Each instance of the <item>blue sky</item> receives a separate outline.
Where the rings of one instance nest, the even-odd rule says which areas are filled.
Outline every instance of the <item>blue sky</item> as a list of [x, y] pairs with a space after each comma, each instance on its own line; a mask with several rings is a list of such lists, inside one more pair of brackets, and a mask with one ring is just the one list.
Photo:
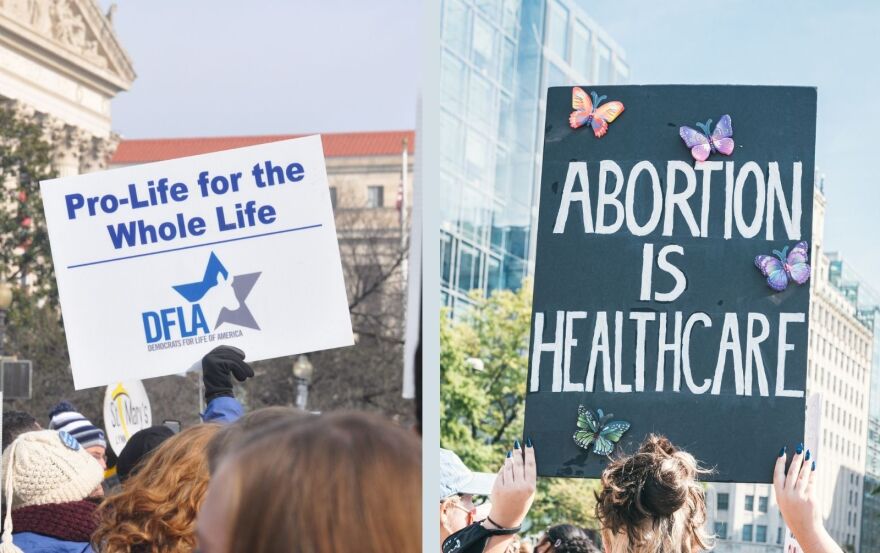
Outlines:
[[[421, 3], [417, 0], [291, 2], [264, 0], [242, 3], [228, 0], [144, 1], [120, 0], [115, 22], [118, 36], [133, 60], [138, 77], [130, 91], [119, 95], [113, 103], [114, 130], [129, 138], [322, 132], [414, 128], [421, 43], [419, 38]], [[820, 91], [816, 165], [826, 174], [826, 250], [840, 250], [847, 262], [876, 290], [880, 290], [880, 257], [873, 242], [880, 229], [880, 180], [868, 164], [880, 153], [874, 150], [876, 129], [880, 128], [880, 77], [873, 54], [880, 52], [880, 3], [861, 2], [831, 3], [810, 0], [792, 3], [731, 0], [727, 2], [641, 1], [583, 2], [585, 9], [624, 47], [634, 83], [784, 84], [817, 86]], [[99, 0], [105, 10], [111, 1]]]
[[[132, 59], [137, 77], [130, 91], [119, 94], [112, 104], [114, 130], [129, 138], [271, 134], [340, 131], [407, 129], [415, 127], [418, 61], [423, 47], [419, 38], [421, 3], [411, 0], [293, 2], [278, 0], [236, 2], [229, 0], [119, 0], [114, 25], [120, 41]], [[105, 12], [111, 0], [99, 0], [99, 4]]]
[[880, 125], [880, 73], [876, 56], [880, 53], [880, 2], [822, 2], [815, 0], [780, 2], [729, 0], [725, 2], [643, 1], [584, 2], [584, 9], [625, 49], [633, 84], [738, 84], [805, 85], [818, 87], [818, 107], [816, 167], [826, 175], [825, 188], [827, 203], [825, 230], [826, 251], [836, 250], [874, 289], [880, 291], [880, 249], [875, 244], [880, 231], [880, 177], [870, 165], [880, 154], [877, 136]]

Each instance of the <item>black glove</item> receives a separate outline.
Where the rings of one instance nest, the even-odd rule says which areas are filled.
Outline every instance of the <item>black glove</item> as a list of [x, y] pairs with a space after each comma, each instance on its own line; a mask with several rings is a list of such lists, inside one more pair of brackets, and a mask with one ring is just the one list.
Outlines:
[[234, 397], [231, 376], [232, 374], [240, 383], [255, 375], [253, 369], [244, 361], [245, 355], [242, 350], [229, 346], [218, 346], [202, 358], [203, 379], [205, 390], [205, 399], [207, 403], [218, 397]]

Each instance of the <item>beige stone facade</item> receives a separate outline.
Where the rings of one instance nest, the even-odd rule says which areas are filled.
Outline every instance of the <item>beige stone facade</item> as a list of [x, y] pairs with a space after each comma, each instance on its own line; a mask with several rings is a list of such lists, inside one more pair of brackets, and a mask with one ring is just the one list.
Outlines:
[[[328, 178], [337, 218], [357, 216], [357, 214], [375, 221], [377, 225], [390, 231], [398, 231], [400, 224], [398, 205], [403, 165], [401, 153], [396, 155], [344, 157], [331, 157], [327, 159], [327, 168]], [[406, 203], [411, 205], [413, 164], [410, 157], [407, 164], [407, 188]]]
[[118, 141], [111, 129], [111, 101], [116, 94], [129, 88], [135, 78], [131, 61], [117, 40], [109, 17], [101, 12], [93, 0], [0, 0], [0, 99], [25, 113], [34, 115], [44, 123], [47, 138], [57, 149], [55, 164], [60, 176], [67, 176], [104, 168]]

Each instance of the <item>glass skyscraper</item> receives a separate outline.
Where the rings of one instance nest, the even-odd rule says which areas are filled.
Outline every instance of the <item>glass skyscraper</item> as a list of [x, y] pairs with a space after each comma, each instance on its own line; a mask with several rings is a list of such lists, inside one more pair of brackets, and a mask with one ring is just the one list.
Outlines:
[[571, 0], [443, 0], [441, 27], [441, 206], [441, 302], [455, 311], [468, 303], [468, 293], [474, 289], [489, 293], [498, 289], [518, 289], [531, 270], [536, 207], [546, 90], [549, 86], [627, 83], [630, 74], [622, 50]]

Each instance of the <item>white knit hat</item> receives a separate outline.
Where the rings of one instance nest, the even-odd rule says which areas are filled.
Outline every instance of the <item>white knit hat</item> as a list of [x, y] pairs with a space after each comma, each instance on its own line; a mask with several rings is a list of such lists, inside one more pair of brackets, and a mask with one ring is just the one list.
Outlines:
[[26, 432], [14, 440], [2, 454], [3, 495], [6, 502], [6, 509], [0, 546], [0, 553], [24, 553], [12, 542], [13, 527], [11, 513], [13, 509], [33, 505], [78, 501], [87, 498], [103, 481], [103, 470], [97, 461], [68, 432], [53, 430]]
[[4, 452], [2, 458], [3, 474], [5, 479], [11, 478], [14, 491], [13, 507], [17, 508], [32, 505], [77, 501], [88, 497], [103, 481], [103, 471], [98, 462], [67, 432], [54, 430], [24, 432]]

